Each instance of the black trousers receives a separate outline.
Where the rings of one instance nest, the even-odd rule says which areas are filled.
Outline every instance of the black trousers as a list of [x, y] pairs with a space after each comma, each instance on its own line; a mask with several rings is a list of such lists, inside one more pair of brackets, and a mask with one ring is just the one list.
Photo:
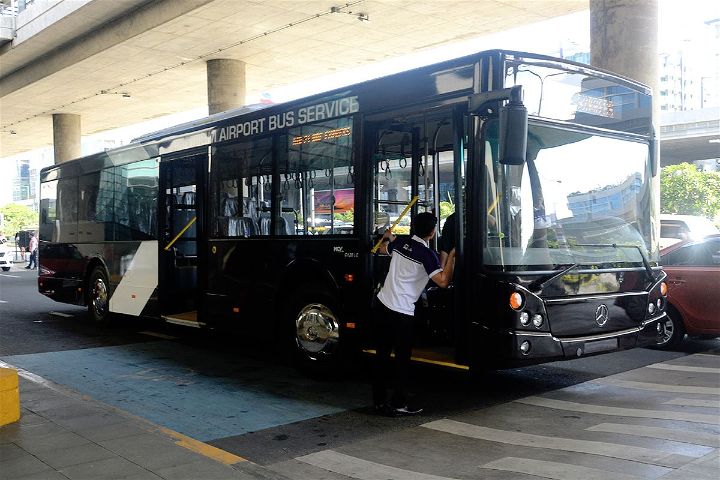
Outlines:
[[[400, 313], [389, 309], [377, 299], [373, 311], [373, 334], [375, 346], [377, 352], [372, 376], [373, 400], [375, 405], [389, 404], [394, 407], [401, 407], [407, 405], [407, 393], [406, 389], [413, 339], [413, 316]], [[394, 366], [391, 356], [393, 349], [395, 353]], [[392, 389], [392, 395], [388, 396], [388, 388]]]

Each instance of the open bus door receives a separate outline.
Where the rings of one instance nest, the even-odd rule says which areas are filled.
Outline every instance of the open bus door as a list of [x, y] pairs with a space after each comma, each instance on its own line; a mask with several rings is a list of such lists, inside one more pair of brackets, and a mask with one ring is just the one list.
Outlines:
[[202, 273], [206, 265], [198, 242], [204, 236], [203, 223], [204, 176], [207, 171], [208, 157], [207, 152], [199, 152], [191, 155], [163, 158], [160, 164], [159, 230], [160, 234], [159, 250], [159, 298], [162, 318], [172, 323], [199, 327], [200, 292], [204, 290], [203, 280], [207, 277]]
[[[373, 170], [371, 226], [376, 237], [394, 222], [413, 197], [418, 194], [419, 199], [408, 215], [402, 219], [393, 232], [398, 235], [410, 235], [410, 219], [419, 212], [426, 211], [439, 212], [438, 236], [430, 242], [431, 249], [438, 250], [438, 238], [449, 214], [455, 208], [464, 173], [464, 150], [462, 143], [464, 124], [461, 116], [457, 120], [452, 109], [445, 108], [399, 115], [388, 115], [368, 122], [364, 129], [367, 136], [365, 144], [371, 150], [370, 161]], [[459, 296], [461, 291], [457, 266], [455, 280], [449, 289], [439, 289], [431, 280], [416, 306], [416, 337], [413, 356], [416, 360], [434, 363], [452, 364], [456, 362], [456, 344], [462, 335], [460, 320]], [[376, 255], [372, 258], [373, 285], [375, 293], [383, 283], [389, 266], [390, 258]], [[454, 233], [457, 247], [461, 247], [463, 222], [458, 221]]]

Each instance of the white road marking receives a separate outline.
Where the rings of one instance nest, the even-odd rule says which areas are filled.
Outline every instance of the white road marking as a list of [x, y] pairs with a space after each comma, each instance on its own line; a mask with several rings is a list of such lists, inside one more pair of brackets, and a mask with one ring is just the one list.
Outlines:
[[1, 300], [0, 299], [0, 303], [9, 303], [7, 301]]
[[619, 386], [629, 388], [658, 392], [682, 393], [716, 395], [720, 395], [720, 388], [716, 387], [686, 386], [688, 385], [672, 385], [622, 380], [608, 377], [591, 380], [591, 383]]
[[700, 367], [692, 366], [676, 365], [661, 363], [657, 364], [647, 365], [647, 368], [661, 369], [666, 370], [679, 371], [688, 372], [707, 373], [720, 374], [720, 368], [708, 367]]
[[604, 415], [608, 415], [625, 417], [648, 418], [671, 420], [675, 420], [716, 425], [720, 424], [720, 419], [717, 415], [699, 414], [687, 412], [682, 412], [614, 407], [579, 403], [532, 396], [515, 401], [520, 403], [562, 410]]
[[575, 480], [579, 479], [588, 480], [606, 480], [611, 477], [614, 480], [640, 480], [642, 477], [614, 472], [609, 472], [605, 470], [586, 467], [563, 463], [513, 457], [505, 457], [480, 466], [481, 468], [520, 473], [556, 480]]
[[632, 425], [609, 423], [604, 423], [587, 428], [588, 431], [594, 431], [624, 434], [687, 443], [695, 445], [703, 445], [716, 448], [720, 448], [720, 436], [713, 434], [673, 428], [666, 428], [637, 425]]
[[157, 332], [149, 331], [143, 331], [138, 333], [159, 338], [173, 340], [178, 338], [178, 337], [165, 334]]
[[694, 458], [712, 451], [711, 447], [698, 447], [698, 455], [694, 457], [655, 449], [618, 444], [569, 438], [556, 437], [501, 430], [445, 419], [423, 424], [422, 427], [491, 442], [553, 450], [557, 450], [609, 457], [674, 468], [690, 462]]
[[662, 403], [670, 406], [671, 405], [701, 407], [720, 408], [720, 399], [710, 400], [691, 399], [681, 398], [676, 398]]
[[444, 477], [407, 470], [370, 461], [365, 460], [331, 450], [325, 450], [301, 457], [296, 458], [296, 460], [312, 465], [316, 467], [350, 477], [363, 480], [453, 480], [448, 477]]
[[48, 312], [50, 315], [57, 316], [65, 318], [70, 318], [74, 316], [72, 315], [60, 312], [50, 311], [52, 312]]
[[21, 278], [21, 276], [8, 274], [0, 274], [0, 276], [10, 278]]

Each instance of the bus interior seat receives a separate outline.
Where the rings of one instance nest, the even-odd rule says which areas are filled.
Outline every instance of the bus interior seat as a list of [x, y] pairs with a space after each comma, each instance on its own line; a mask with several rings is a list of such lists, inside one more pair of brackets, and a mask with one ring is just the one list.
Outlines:
[[264, 236], [270, 235], [270, 231], [271, 219], [269, 216], [262, 216], [260, 219], [259, 223], [260, 229], [260, 235], [266, 235]]
[[187, 205], [195, 205], [196, 192], [184, 192], [182, 196], [182, 204]]
[[286, 235], [295, 235], [295, 215], [291, 213], [282, 213], [280, 218], [281, 222], [281, 234]]
[[239, 207], [238, 203], [238, 199], [234, 197], [228, 197], [223, 200], [222, 205], [221, 216], [231, 217], [233, 216], [237, 216]]

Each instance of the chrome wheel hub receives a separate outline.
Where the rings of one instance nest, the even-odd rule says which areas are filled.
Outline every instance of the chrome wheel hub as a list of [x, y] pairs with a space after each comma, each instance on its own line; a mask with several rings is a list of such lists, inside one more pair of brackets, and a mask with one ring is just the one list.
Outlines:
[[106, 311], [108, 302], [107, 287], [103, 279], [101, 278], [97, 278], [94, 283], [92, 289], [92, 303], [94, 311], [99, 315], [103, 315]]
[[329, 308], [322, 304], [314, 303], [306, 306], [299, 312], [296, 318], [296, 340], [299, 347], [304, 351], [310, 353], [329, 352], [339, 340], [339, 326], [337, 318]]

